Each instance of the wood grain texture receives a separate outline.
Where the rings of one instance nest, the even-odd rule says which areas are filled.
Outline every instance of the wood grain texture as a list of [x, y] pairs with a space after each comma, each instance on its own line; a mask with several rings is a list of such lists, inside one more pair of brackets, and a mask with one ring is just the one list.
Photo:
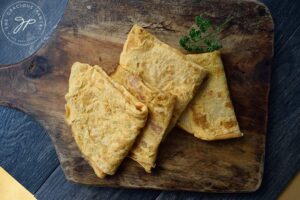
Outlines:
[[0, 165], [31, 192], [34, 194], [53, 172], [59, 164], [55, 151], [50, 139], [45, 130], [30, 117], [19, 111], [11, 111], [10, 109], [1, 107], [0, 116], [1, 116], [0, 131]]
[[122, 189], [112, 188], [94, 187], [88, 186], [82, 187], [82, 185], [77, 184], [73, 184], [67, 181], [65, 178], [61, 167], [58, 167], [45, 183], [44, 183], [40, 189], [35, 195], [38, 199], [57, 200], [72, 200], [76, 199], [81, 200], [101, 200], [105, 199], [114, 200], [120, 199], [125, 200], [144, 199], [148, 200], [155, 199], [160, 193], [160, 191], [148, 190], [136, 190]]
[[[263, 166], [269, 84], [270, 60], [272, 56], [273, 28], [271, 17], [264, 6], [252, 1], [225, 1], [221, 4], [218, 0], [193, 2], [187, 1], [170, 2], [158, 1], [89, 1], [85, 3], [75, 0], [71, 0], [64, 18], [55, 34], [46, 46], [38, 51], [36, 55], [21, 63], [0, 71], [0, 103], [21, 109], [35, 118], [46, 128], [55, 144], [64, 171], [68, 179], [77, 182], [109, 186], [139, 187], [163, 189], [176, 189], [202, 191], [219, 192], [254, 191], [260, 186]], [[117, 63], [121, 49], [127, 33], [133, 23], [139, 23], [167, 43], [178, 48], [177, 43], [179, 36], [183, 35], [193, 22], [194, 16], [200, 13], [211, 18], [215, 23], [220, 23], [229, 15], [233, 16], [230, 26], [222, 34], [224, 48], [222, 52], [230, 89], [240, 125], [245, 137], [237, 140], [221, 141], [211, 143], [198, 140], [178, 129], [173, 131], [162, 146], [158, 160], [158, 166], [152, 175], [146, 175], [139, 166], [129, 159], [124, 162], [116, 176], [101, 181], [94, 175], [91, 169], [81, 157], [71, 136], [69, 128], [64, 122], [64, 95], [67, 90], [67, 83], [71, 64], [75, 61], [87, 62], [91, 64], [100, 64], [108, 72], [112, 72]]]

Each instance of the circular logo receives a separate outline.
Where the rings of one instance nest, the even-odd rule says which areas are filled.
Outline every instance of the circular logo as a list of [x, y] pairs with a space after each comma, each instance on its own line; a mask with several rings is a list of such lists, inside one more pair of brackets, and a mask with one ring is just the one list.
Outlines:
[[17, 45], [26, 46], [31, 44], [38, 40], [43, 36], [46, 26], [46, 20], [43, 12], [40, 7], [35, 4], [31, 2], [25, 1], [19, 1], [14, 3], [7, 7], [2, 15], [1, 20], [1, 27], [4, 34], [7, 39], [11, 42]]

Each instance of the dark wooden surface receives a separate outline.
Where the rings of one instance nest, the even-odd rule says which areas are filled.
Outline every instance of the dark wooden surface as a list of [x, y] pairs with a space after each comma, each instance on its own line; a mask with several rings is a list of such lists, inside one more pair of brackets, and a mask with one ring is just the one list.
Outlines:
[[[134, 199], [134, 197], [146, 199], [181, 199], [189, 198], [190, 199], [205, 199], [209, 198], [218, 199], [274, 199], [279, 193], [294, 174], [299, 170], [300, 162], [299, 156], [300, 156], [298, 145], [300, 140], [299, 130], [300, 110], [299, 111], [300, 90], [298, 77], [300, 73], [298, 64], [299, 62], [299, 54], [300, 34], [299, 27], [300, 23], [299, 18], [299, 3], [296, 1], [265, 1], [272, 12], [275, 23], [275, 56], [273, 64], [271, 91], [269, 110], [269, 129], [267, 141], [266, 161], [264, 178], [262, 186], [257, 192], [249, 194], [213, 194], [182, 192], [166, 192], [146, 190], [136, 190], [89, 188], [76, 185], [66, 182], [59, 167], [55, 167], [58, 163], [57, 159], [42, 160], [43, 154], [48, 155], [44, 151], [38, 150], [39, 145], [45, 149], [50, 146], [49, 150], [54, 155], [52, 146], [49, 139], [45, 134], [39, 140], [38, 137], [43, 133], [39, 128], [41, 127], [33, 122], [32, 119], [17, 111], [4, 108], [1, 109], [1, 118], [0, 163], [22, 183], [41, 199], [77, 199], [92, 199], [98, 197], [102, 199], [116, 198], [123, 199]], [[36, 187], [32, 186], [38, 175], [41, 180], [48, 180], [43, 183], [39, 182]], [[34, 146], [33, 151], [25, 151], [23, 147]], [[34, 162], [26, 165], [26, 161], [30, 160], [36, 154]], [[51, 169], [48, 173], [40, 170], [45, 168]], [[7, 141], [14, 141], [10, 147]], [[16, 160], [15, 164], [11, 164], [12, 160]], [[72, 191], [72, 195], [68, 194]], [[50, 172], [55, 169], [53, 173]]]
[[[227, 1], [211, 0], [204, 0], [197, 2], [181, 0], [171, 4], [165, 1], [124, 1], [120, 3], [113, 1], [93, 1], [83, 4], [81, 0], [70, 0], [64, 16], [56, 31], [46, 44], [32, 57], [25, 61], [13, 66], [0, 69], [0, 105], [8, 105], [20, 109], [40, 122], [50, 135], [56, 149], [61, 164], [67, 179], [73, 182], [94, 185], [133, 188], [143, 188], [213, 192], [249, 192], [257, 190], [261, 184], [264, 162], [267, 112], [270, 81], [270, 66], [273, 53], [273, 24], [272, 19], [266, 7], [259, 3], [252, 1], [235, 0]], [[137, 163], [127, 159], [123, 162], [116, 175], [100, 180], [82, 157], [72, 136], [70, 128], [64, 120], [65, 111], [64, 107], [71, 65], [77, 61], [100, 65], [108, 72], [112, 72], [118, 64], [120, 53], [128, 32], [135, 22], [140, 24], [156, 35], [163, 41], [179, 49], [178, 40], [194, 22], [195, 16], [201, 14], [210, 18], [214, 22], [220, 24], [230, 15], [232, 18], [229, 25], [221, 34], [222, 41], [224, 46], [221, 50], [232, 98], [241, 130], [245, 137], [231, 140], [210, 142], [202, 141], [175, 127], [161, 146], [158, 156], [157, 165], [152, 174], [147, 174]], [[92, 4], [92, 8], [88, 9], [88, 4]], [[147, 6], [147, 12], [143, 9]]]

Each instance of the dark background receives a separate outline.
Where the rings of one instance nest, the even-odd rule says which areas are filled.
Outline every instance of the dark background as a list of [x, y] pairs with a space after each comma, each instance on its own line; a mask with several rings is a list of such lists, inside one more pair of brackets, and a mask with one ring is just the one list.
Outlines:
[[[183, 199], [275, 199], [291, 179], [300, 169], [300, 66], [300, 0], [263, 0], [270, 10], [274, 20], [275, 28], [274, 55], [272, 67], [271, 89], [269, 105], [269, 116], [264, 177], [261, 188], [256, 193], [232, 194], [214, 194], [171, 191], [119, 189], [81, 186], [67, 182], [64, 176], [51, 141], [44, 129], [30, 117], [18, 111], [0, 106], [0, 165], [4, 168], [39, 199], [52, 199], [56, 200], [77, 199]], [[62, 15], [67, 0], [30, 0], [41, 6], [48, 22], [45, 36], [27, 49], [23, 47], [12, 49], [0, 33], [0, 65], [14, 63], [22, 60], [37, 50], [48, 38]], [[10, 0], [0, 0], [0, 14], [10, 4], [16, 1]]]

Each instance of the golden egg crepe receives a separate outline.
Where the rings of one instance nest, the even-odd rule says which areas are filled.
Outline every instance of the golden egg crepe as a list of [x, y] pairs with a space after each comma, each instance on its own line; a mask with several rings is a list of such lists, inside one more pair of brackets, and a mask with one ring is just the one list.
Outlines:
[[120, 65], [133, 72], [138, 73], [144, 82], [149, 85], [157, 88], [163, 92], [167, 92], [176, 96], [176, 101], [172, 118], [167, 131], [168, 132], [175, 126], [178, 119], [194, 95], [206, 75], [206, 70], [200, 67], [193, 62], [187, 60], [185, 56], [182, 53], [162, 42], [142, 28], [135, 24], [129, 33], [120, 57]]
[[242, 136], [235, 114], [230, 97], [225, 74], [219, 50], [211, 53], [195, 54], [187, 55], [187, 58], [192, 61], [205, 68], [209, 73], [207, 79], [199, 89], [196, 95], [182, 115], [178, 123], [179, 127], [180, 127], [198, 138], [205, 140], [216, 140], [234, 138]]
[[106, 174], [113, 175], [122, 161], [128, 154], [134, 142], [141, 130], [144, 126], [147, 119], [148, 111], [147, 107], [133, 96], [122, 86], [111, 80], [99, 66], [91, 66], [76, 62], [72, 67], [69, 82], [69, 90], [66, 96], [66, 119], [68, 124], [71, 125], [73, 136], [80, 150], [84, 157], [90, 164], [98, 177], [103, 178]]
[[111, 76], [112, 79], [121, 84], [132, 94], [140, 101], [148, 107], [149, 111], [148, 120], [142, 132], [138, 137], [129, 155], [133, 160], [137, 161], [140, 165], [144, 167], [145, 171], [149, 173], [151, 172], [151, 168], [155, 168], [155, 163], [159, 146], [166, 134], [166, 130], [171, 119], [175, 102], [175, 97], [167, 92], [163, 93], [156, 89], [149, 86], [145, 85], [140, 77], [136, 74], [130, 72], [125, 69], [120, 65], [115, 72]]

